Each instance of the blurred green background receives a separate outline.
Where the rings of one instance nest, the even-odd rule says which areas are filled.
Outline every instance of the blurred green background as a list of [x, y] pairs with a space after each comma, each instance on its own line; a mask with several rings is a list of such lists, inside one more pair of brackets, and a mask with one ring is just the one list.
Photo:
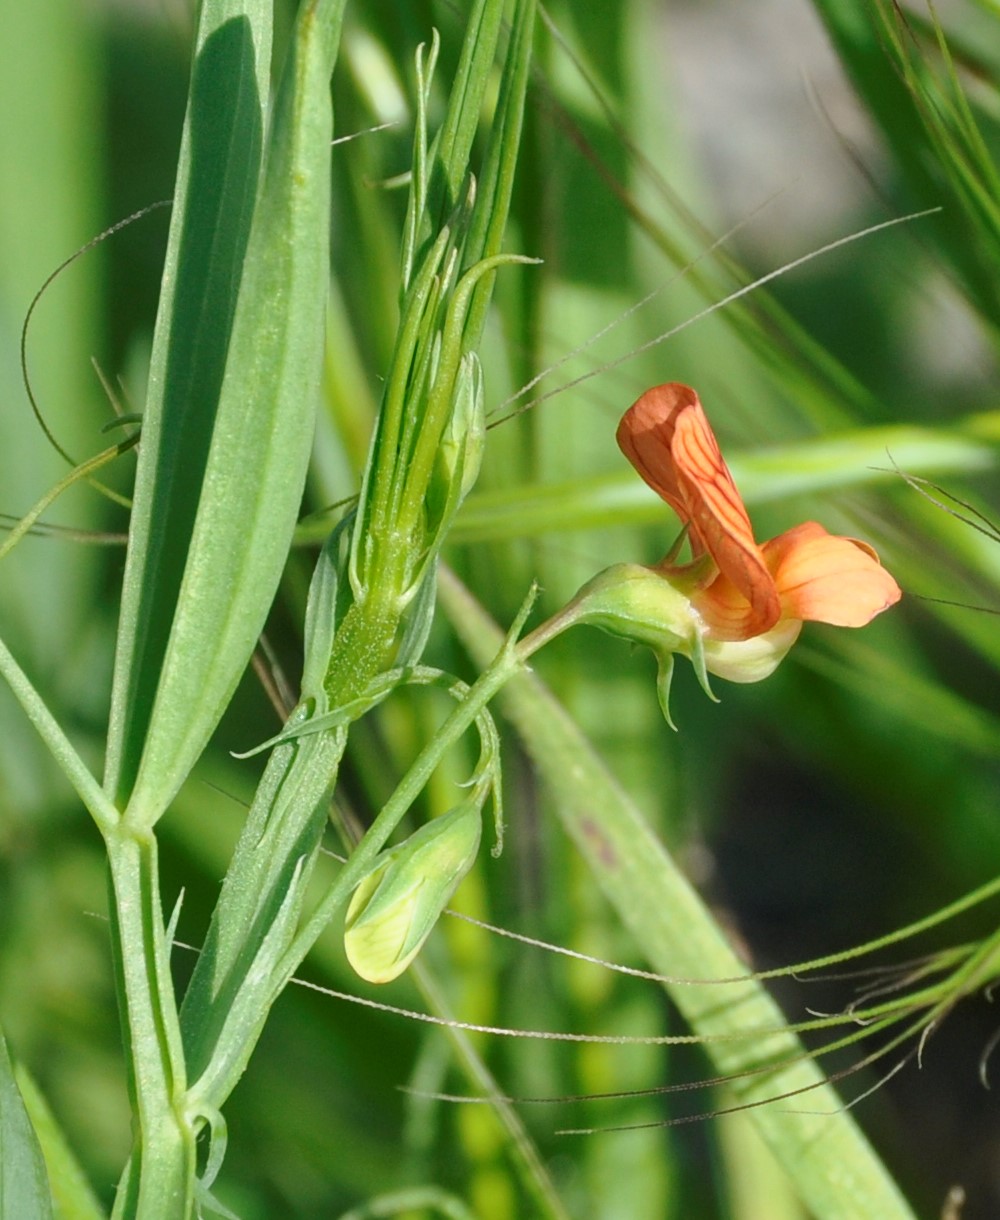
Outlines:
[[[937, 606], [920, 595], [998, 608], [1000, 547], [927, 503], [890, 470], [893, 463], [936, 480], [989, 514], [995, 501], [1000, 242], [993, 164], [998, 134], [997, 11], [986, 2], [948, 5], [947, 30], [961, 96], [920, 5], [895, 46], [878, 4], [788, 0], [596, 4], [564, 0], [549, 7], [558, 37], [542, 29], [509, 247], [545, 259], [544, 267], [504, 271], [484, 355], [492, 422], [485, 473], [448, 557], [501, 623], [509, 620], [534, 576], [551, 611], [605, 564], [659, 559], [675, 530], [669, 512], [639, 485], [612, 443], [618, 416], [647, 385], [681, 379], [698, 387], [764, 539], [805, 518], [872, 540], [911, 596], [860, 635], [811, 626], [777, 676], [757, 687], [716, 686], [722, 702], [710, 704], [684, 669], [674, 683], [675, 735], [657, 711], [651, 659], [597, 633], [573, 633], [537, 663], [759, 969], [854, 945], [929, 912], [998, 872], [996, 633], [990, 614]], [[182, 120], [193, 16], [188, 4], [51, 1], [5, 9], [0, 137], [0, 510], [18, 517], [66, 470], [32, 417], [20, 376], [19, 333], [32, 297], [55, 266], [102, 228], [170, 194]], [[434, 1183], [485, 1219], [537, 1214], [491, 1113], [408, 1097], [397, 1086], [467, 1090], [440, 1031], [295, 987], [280, 1003], [228, 1111], [230, 1141], [219, 1196], [242, 1217], [333, 1217], [381, 1192]], [[5, 690], [0, 693], [0, 1017], [14, 1053], [37, 1077], [105, 1203], [128, 1152], [128, 1119], [109, 960], [100, 841]], [[463, 5], [377, 1], [351, 7], [334, 88], [339, 134], [393, 124], [333, 150], [334, 248], [326, 406], [305, 514], [353, 494], [394, 331], [402, 193], [384, 184], [409, 166], [414, 48], [441, 30], [440, 102], [461, 44]], [[554, 1135], [561, 1126], [642, 1124], [726, 1104], [709, 1087], [689, 1095], [525, 1106], [522, 1116], [573, 1217], [794, 1217], [802, 1214], [741, 1118], [577, 1138]], [[65, 537], [28, 538], [3, 564], [0, 631], [95, 767], [100, 768], [127, 514], [89, 490], [74, 490], [45, 519], [101, 535], [101, 546]], [[42, 298], [27, 341], [32, 384], [49, 427], [76, 459], [100, 449], [111, 412], [90, 359], [94, 357], [126, 409], [140, 409], [166, 226], [160, 209], [75, 262]], [[913, 1063], [856, 1111], [920, 1214], [938, 1215], [951, 1185], [966, 1187], [965, 1220], [1000, 1215], [1000, 1120], [977, 1071], [997, 1024], [985, 998], [955, 1012]], [[660, 990], [445, 921], [425, 955], [453, 1009], [466, 1020], [513, 1027], [635, 1034], [683, 1032]], [[506, 755], [508, 840], [500, 862], [485, 857], [455, 899], [464, 912], [589, 953], [642, 966], [558, 828], [514, 739]], [[275, 712], [249, 675], [200, 770], [163, 826], [166, 898], [186, 892], [179, 938], [198, 944], [259, 765], [230, 758], [276, 731]], [[699, 1052], [477, 1038], [479, 1050], [510, 1095], [555, 1098], [698, 1079], [709, 1071]], [[425, 696], [399, 696], [353, 733], [340, 799], [362, 821], [370, 817], [442, 710]], [[839, 248], [655, 346], [639, 349], [748, 280], [867, 225], [931, 206], [943, 212]], [[294, 686], [311, 549], [291, 561], [268, 640]], [[792, 1020], [849, 1003], [853, 984], [782, 982], [778, 992]], [[305, 973], [325, 987], [364, 995], [330, 934]], [[922, 950], [992, 931], [988, 910], [920, 945]], [[468, 676], [468, 665], [442, 622], [431, 658]], [[422, 1008], [413, 984], [403, 979], [377, 998]], [[844, 1081], [848, 1099], [870, 1088], [893, 1061]], [[577, 350], [656, 288], [655, 297], [581, 352]], [[523, 398], [509, 396], [554, 363], [561, 365]], [[126, 491], [133, 471], [127, 458], [110, 479]]]

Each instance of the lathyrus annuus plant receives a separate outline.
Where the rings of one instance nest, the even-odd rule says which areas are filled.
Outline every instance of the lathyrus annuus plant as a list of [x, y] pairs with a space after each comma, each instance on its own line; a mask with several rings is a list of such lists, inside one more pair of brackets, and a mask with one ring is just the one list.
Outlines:
[[[476, 351], [495, 274], [516, 257], [501, 251], [528, 77], [534, 4], [522, 0], [507, 6], [511, 20], [484, 162], [472, 166], [473, 137], [490, 90], [506, 6], [491, 0], [474, 4], [443, 124], [432, 137], [427, 114], [437, 42], [417, 55], [416, 133], [399, 279], [399, 326], [356, 508], [331, 532], [317, 560], [304, 623], [305, 659], [300, 700], [275, 740], [182, 1005], [169, 969], [178, 912], [161, 909], [156, 829], [220, 717], [259, 633], [287, 553], [304, 481], [319, 385], [328, 260], [330, 88], [343, 4], [314, 0], [301, 6], [283, 84], [269, 101], [270, 20], [263, 4], [207, 0], [201, 11], [187, 124], [143, 426], [103, 785], [91, 775], [8, 652], [0, 652], [0, 667], [93, 814], [108, 849], [117, 972], [134, 1118], [134, 1148], [118, 1190], [115, 1215], [188, 1215], [205, 1206], [226, 1148], [224, 1109], [278, 996], [321, 932], [343, 912], [347, 955], [362, 977], [383, 982], [409, 966], [480, 848], [482, 809], [500, 796], [497, 735], [486, 704], [503, 686], [534, 761], [556, 795], [556, 810], [652, 963], [665, 974], [743, 976], [725, 937], [621, 791], [524, 663], [546, 641], [576, 622], [592, 622], [653, 647], [665, 672], [677, 652], [693, 658], [701, 676], [758, 680], [779, 662], [806, 619], [858, 626], [894, 600], [896, 586], [865, 545], [811, 531], [759, 546], [692, 391], [682, 394], [693, 445], [680, 450], [664, 439], [681, 415], [656, 418], [658, 455], [651, 461], [629, 425], [625, 450], [688, 528], [693, 560], [607, 572], [554, 618], [518, 642], [530, 605], [499, 635], [445, 574], [444, 597], [483, 672], [470, 687], [423, 663], [443, 543], [480, 466], [486, 389]], [[455, 706], [361, 838], [344, 835], [348, 857], [334, 883], [316, 899], [315, 866], [347, 737], [357, 719], [404, 684], [444, 687]], [[846, 1215], [905, 1216], [905, 1205], [847, 1115], [811, 1116], [761, 1108], [759, 1125], [814, 1211]], [[745, 1073], [737, 1087], [746, 1105], [822, 1083], [756, 980], [741, 976], [724, 1004], [710, 988], [674, 989], [684, 1015], [708, 1043], [720, 1072]], [[398, 828], [448, 747], [471, 726], [482, 741], [478, 767], [450, 812], [402, 837]], [[803, 583], [790, 580], [789, 556], [835, 559], [863, 588], [859, 598], [814, 597], [834, 569], [813, 562]], [[782, 1070], [764, 1079], [753, 1072], [770, 1055]], [[823, 1090], [815, 1104], [835, 1109], [838, 1101]], [[699, 444], [708, 466], [688, 461]], [[643, 399], [662, 406], [663, 386]]]
[[[449, 525], [478, 468], [483, 426], [482, 384], [475, 352], [495, 271], [510, 257], [500, 252], [517, 150], [533, 28], [531, 0], [515, 3], [485, 164], [477, 175], [469, 162], [506, 8], [495, 0], [476, 4], [442, 128], [431, 140], [425, 100], [437, 50], [421, 51], [413, 173], [403, 254], [399, 332], [357, 511], [321, 551], [308, 603], [303, 695], [274, 747], [226, 875], [210, 927], [182, 1003], [178, 1004], [169, 964], [179, 909], [166, 916], [160, 899], [156, 828], [214, 730], [256, 643], [289, 550], [309, 461], [320, 383], [329, 270], [331, 78], [340, 39], [344, 0], [308, 0], [299, 9], [280, 86], [269, 99], [272, 13], [259, 0], [206, 0], [201, 9], [132, 509], [104, 783], [91, 775], [10, 653], [2, 649], [3, 672], [94, 818], [108, 851], [114, 948], [134, 1125], [133, 1149], [117, 1190], [115, 1216], [187, 1216], [208, 1205], [227, 1139], [221, 1109], [244, 1069], [274, 1001], [317, 936], [365, 877], [397, 870], [402, 846], [386, 861], [378, 854], [421, 788], [412, 782], [369, 831], [318, 909], [306, 913], [307, 894], [350, 722], [404, 681], [442, 684], [461, 698], [464, 687], [418, 666], [433, 608], [435, 562]], [[484, 744], [480, 770], [454, 824], [474, 822], [497, 781], [495, 733], [480, 704], [450, 738], [478, 720]]]

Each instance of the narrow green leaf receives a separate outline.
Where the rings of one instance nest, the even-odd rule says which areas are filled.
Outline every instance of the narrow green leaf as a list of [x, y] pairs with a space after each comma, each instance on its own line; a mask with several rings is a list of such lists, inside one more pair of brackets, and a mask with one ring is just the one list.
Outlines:
[[476, 0], [468, 18], [460, 62], [450, 91], [448, 108], [442, 128], [435, 139], [430, 153], [431, 175], [428, 190], [428, 218], [436, 230], [459, 203], [468, 169], [473, 140], [480, 122], [483, 99], [492, 74], [496, 47], [505, 4], [503, 0]]
[[60, 1220], [102, 1220], [104, 1213], [86, 1178], [82, 1169], [40, 1090], [22, 1065], [15, 1067], [15, 1077], [36, 1134], [43, 1150], [56, 1213]]
[[131, 523], [115, 666], [105, 785], [115, 802], [124, 803], [134, 785], [173, 619], [208, 458], [259, 179], [270, 64], [271, 6], [266, 0], [205, 0], [201, 8], [151, 363]]
[[4, 1038], [0, 1033], [0, 1220], [45, 1220], [53, 1215], [45, 1166], [40, 1148], [14, 1077]]
[[254, 218], [198, 509], [135, 787], [129, 803], [129, 816], [148, 825], [162, 813], [199, 755], [228, 702], [260, 633], [287, 555], [301, 499], [312, 444], [322, 364], [329, 257], [330, 144], [332, 137], [330, 79], [337, 51], [344, 0], [310, 0], [300, 11], [276, 106], [259, 200]]
[[323, 696], [323, 678], [333, 643], [336, 625], [337, 598], [341, 544], [343, 540], [345, 522], [341, 522], [328, 536], [319, 554], [310, 585], [305, 615], [304, 633], [304, 661], [301, 687], [303, 698]]
[[[521, 0], [516, 9], [489, 146], [480, 182], [473, 222], [466, 248], [467, 262], [489, 258], [500, 253], [507, 222], [520, 149], [525, 103], [530, 76], [536, 7], [535, 0]], [[477, 284], [464, 330], [464, 351], [475, 350], [480, 340], [492, 294], [495, 276], [492, 271]]]
[[[271, 983], [275, 959], [284, 954], [302, 909], [316, 850], [327, 822], [328, 805], [346, 741], [344, 729], [307, 735], [281, 744], [273, 751], [245, 822], [180, 1012], [188, 1073], [205, 1102], [220, 1108], [244, 1069], [276, 993]], [[300, 707], [292, 719], [304, 719], [305, 708]]]

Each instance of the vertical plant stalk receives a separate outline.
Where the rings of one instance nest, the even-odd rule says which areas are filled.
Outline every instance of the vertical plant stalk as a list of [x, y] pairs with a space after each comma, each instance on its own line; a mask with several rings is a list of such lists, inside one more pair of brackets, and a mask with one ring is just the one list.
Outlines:
[[156, 838], [151, 832], [142, 839], [127, 830], [106, 836], [111, 888], [112, 935], [120, 1001], [134, 1123], [132, 1155], [117, 1193], [113, 1217], [188, 1216], [193, 1205], [196, 1168], [195, 1131], [185, 1104], [185, 1070], [169, 961], [169, 938], [164, 927], [158, 879]]

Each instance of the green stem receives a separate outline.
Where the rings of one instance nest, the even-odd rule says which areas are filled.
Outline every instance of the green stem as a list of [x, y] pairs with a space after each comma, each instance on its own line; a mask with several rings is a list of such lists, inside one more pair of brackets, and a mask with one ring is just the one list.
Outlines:
[[996, 931], [976, 948], [962, 967], [957, 970], [944, 983], [951, 995], [950, 1004], [939, 1006], [939, 1010], [945, 1010], [963, 997], [974, 994], [995, 983], [1000, 973], [1000, 931]]
[[183, 1103], [186, 1084], [177, 1014], [159, 892], [156, 839], [152, 834], [140, 836], [124, 832], [107, 835], [116, 974], [134, 1117], [133, 1153], [118, 1188], [113, 1214], [116, 1220], [134, 1217], [170, 1216], [172, 1220], [192, 1214], [196, 1168], [195, 1129]]
[[196, 1163], [194, 1130], [183, 1108], [185, 1079], [178, 1022], [160, 901], [156, 841], [152, 834], [134, 833], [122, 823], [117, 810], [91, 774], [6, 646], [0, 641], [0, 672], [94, 819], [105, 840], [110, 868], [112, 936], [118, 993], [135, 1121], [133, 1152], [116, 1194], [114, 1217], [153, 1215], [187, 1216], [192, 1208]]

